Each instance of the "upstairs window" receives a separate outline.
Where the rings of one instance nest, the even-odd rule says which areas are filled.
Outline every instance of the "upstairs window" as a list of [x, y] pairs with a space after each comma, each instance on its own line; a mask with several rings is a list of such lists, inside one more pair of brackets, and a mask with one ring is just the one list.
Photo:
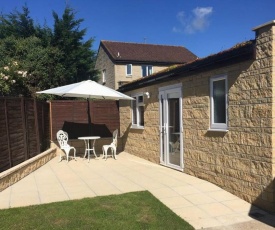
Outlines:
[[142, 68], [142, 77], [144, 77], [152, 74], [153, 72], [153, 66], [149, 65], [143, 65]]
[[105, 83], [106, 81], [106, 69], [102, 70], [102, 82]]
[[132, 76], [132, 64], [127, 64], [126, 67], [126, 76]]
[[143, 128], [144, 126], [144, 107], [143, 94], [134, 96], [133, 97], [135, 100], [132, 101], [132, 128]]
[[228, 126], [227, 109], [228, 105], [227, 94], [227, 76], [223, 75], [223, 76], [214, 77], [210, 79], [210, 93], [211, 101], [210, 99], [211, 106], [210, 104], [211, 110], [211, 116], [210, 129], [227, 130]]

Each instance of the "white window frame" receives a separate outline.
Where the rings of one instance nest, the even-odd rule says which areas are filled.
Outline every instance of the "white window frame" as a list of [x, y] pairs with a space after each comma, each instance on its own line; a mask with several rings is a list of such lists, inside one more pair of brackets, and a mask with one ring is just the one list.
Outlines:
[[106, 81], [106, 69], [103, 69], [102, 72], [102, 82], [105, 83]]
[[[228, 130], [228, 80], [227, 75], [220, 75], [218, 76], [217, 76], [210, 78], [210, 129], [208, 129], [214, 131], [218, 131], [227, 132]], [[213, 83], [217, 81], [220, 81], [223, 80], [225, 81], [225, 123], [215, 123], [214, 120], [214, 103], [213, 92], [214, 88], [213, 87]]]
[[[143, 93], [139, 93], [139, 94], [132, 95], [133, 99], [134, 97], [135, 99], [136, 100], [132, 101], [131, 106], [132, 124], [131, 128], [142, 129], [144, 128], [144, 124], [141, 124], [142, 119], [144, 123], [144, 113], [143, 113], [143, 117], [141, 120], [142, 113], [141, 115], [139, 107], [143, 107], [143, 111], [144, 111], [144, 97]], [[136, 122], [135, 124], [134, 117], [134, 112], [136, 116]], [[139, 100], [142, 96], [142, 101], [139, 102]], [[136, 104], [135, 109], [134, 106], [134, 101]]]
[[[125, 68], [126, 74], [126, 76], [132, 76], [132, 64], [126, 64], [126, 70]], [[130, 68], [130, 73], [128, 73], [128, 65]]]
[[[141, 68], [141, 76], [144, 77], [145, 77], [149, 75], [153, 74], [153, 66], [151, 65], [142, 65]], [[146, 74], [147, 75], [143, 76], [143, 67], [147, 68], [146, 69]], [[152, 72], [149, 74], [149, 67], [151, 67]]]

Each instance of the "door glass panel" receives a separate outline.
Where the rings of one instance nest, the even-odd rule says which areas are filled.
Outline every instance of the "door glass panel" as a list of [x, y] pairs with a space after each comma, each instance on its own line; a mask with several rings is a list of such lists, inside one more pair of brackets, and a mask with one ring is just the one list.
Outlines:
[[168, 155], [169, 163], [175, 165], [180, 166], [180, 131], [179, 102], [179, 98], [171, 98], [169, 97], [174, 97], [177, 95], [169, 95], [168, 98], [168, 133], [169, 153]]
[[181, 88], [177, 87], [173, 88], [172, 87], [168, 89], [164, 89], [159, 91], [159, 100], [160, 122], [160, 159], [161, 163], [169, 167], [176, 169], [183, 170], [183, 148], [182, 143], [183, 145], [182, 136], [182, 114], [181, 110], [182, 106], [181, 105], [182, 101], [181, 94]]
[[225, 82], [227, 82], [223, 79], [224, 80], [214, 81], [213, 84], [213, 93], [214, 111], [214, 123], [226, 123], [226, 86]]
[[161, 135], [160, 134], [161, 138], [160, 136], [161, 140], [161, 160], [164, 161], [164, 141], [165, 143], [164, 134], [164, 128], [165, 130], [164, 123], [164, 102], [162, 94], [161, 96], [160, 103], [161, 115], [160, 120], [161, 118], [161, 125], [160, 129]]
[[139, 124], [140, 126], [144, 126], [144, 106], [139, 106], [138, 109], [140, 117]]
[[132, 114], [133, 115], [132, 118], [133, 116], [132, 120], [133, 119], [132, 123], [135, 124], [137, 124], [137, 112], [136, 108], [137, 104], [136, 106], [136, 100], [133, 100], [132, 102], [132, 106], [133, 110], [132, 108]]

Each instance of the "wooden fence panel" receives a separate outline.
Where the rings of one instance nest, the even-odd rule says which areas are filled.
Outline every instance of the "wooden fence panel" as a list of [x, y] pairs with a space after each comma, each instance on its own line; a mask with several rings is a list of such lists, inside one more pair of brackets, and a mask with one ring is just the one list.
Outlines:
[[56, 140], [56, 134], [58, 130], [62, 129], [68, 133], [70, 139], [76, 139], [81, 136], [90, 136], [111, 137], [112, 133], [115, 129], [119, 129], [120, 124], [119, 117], [119, 109], [117, 101], [109, 100], [90, 100], [89, 102], [81, 100], [62, 100], [58, 101], [51, 101], [51, 117], [52, 127], [51, 132], [52, 136], [52, 140]]
[[0, 144], [0, 172], [8, 169], [11, 167], [10, 162], [10, 150], [8, 136], [9, 135], [7, 125], [7, 117], [6, 104], [6, 100], [0, 100]]
[[90, 101], [79, 100], [75, 101], [69, 100], [57, 101], [53, 101], [49, 103], [39, 102], [33, 99], [21, 98], [0, 97], [0, 172], [4, 171], [30, 158], [35, 156], [49, 148], [50, 144], [50, 140], [56, 140], [56, 133], [60, 128], [68, 132], [70, 139], [75, 139], [80, 136], [94, 135], [104, 137], [111, 137], [114, 130], [119, 128], [119, 111], [118, 102], [106, 100]]
[[[42, 104], [33, 99], [19, 98], [14, 98], [2, 97], [0, 100], [0, 172], [19, 164], [30, 158], [35, 156], [49, 147], [49, 127], [49, 122], [39, 122], [38, 116], [41, 115], [43, 121], [49, 120], [48, 108], [50, 106], [46, 103]], [[45, 144], [41, 144], [42, 140], [47, 140]]]
[[23, 99], [15, 100], [17, 99], [7, 99], [6, 106], [7, 104], [7, 117], [8, 127], [9, 137], [11, 156], [11, 166], [17, 165], [25, 160], [25, 151], [26, 153], [25, 144], [25, 135], [24, 137], [25, 132], [23, 124], [24, 124], [24, 117], [22, 116], [24, 112], [24, 108]]
[[28, 142], [27, 149], [27, 158], [30, 158], [36, 155], [40, 150], [38, 147], [39, 145], [39, 137], [37, 131], [37, 126], [38, 126], [37, 122], [36, 106], [37, 105], [30, 100], [26, 100], [25, 103], [25, 113], [26, 133]]
[[38, 127], [38, 132], [40, 143], [39, 145], [40, 151], [41, 152], [45, 151], [50, 145], [50, 125], [49, 110], [49, 106], [48, 102], [47, 104], [43, 102], [37, 102], [37, 114], [38, 124], [37, 129]]

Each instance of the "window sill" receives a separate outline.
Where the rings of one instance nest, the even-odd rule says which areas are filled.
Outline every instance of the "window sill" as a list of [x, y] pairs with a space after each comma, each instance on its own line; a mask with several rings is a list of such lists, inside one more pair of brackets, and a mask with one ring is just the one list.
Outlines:
[[144, 126], [139, 126], [133, 125], [132, 124], [131, 129], [141, 129], [139, 130], [144, 129]]
[[217, 132], [227, 132], [230, 130], [226, 129], [219, 129], [211, 128], [206, 131]]

